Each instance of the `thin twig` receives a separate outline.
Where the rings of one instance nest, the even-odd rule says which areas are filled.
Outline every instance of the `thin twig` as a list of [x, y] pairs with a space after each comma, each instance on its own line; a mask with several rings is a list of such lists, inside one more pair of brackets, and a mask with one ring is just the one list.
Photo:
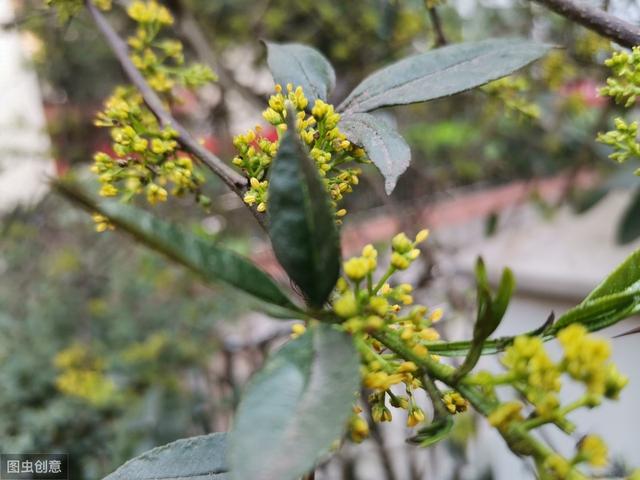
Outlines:
[[91, 0], [85, 0], [85, 4], [99, 30], [101, 31], [131, 82], [135, 85], [142, 95], [145, 102], [149, 108], [156, 116], [163, 126], [170, 126], [178, 132], [178, 141], [185, 149], [197, 157], [214, 173], [222, 179], [225, 184], [238, 194], [242, 194], [243, 187], [247, 184], [247, 180], [204, 147], [168, 112], [159, 96], [153, 91], [144, 78], [130, 60], [127, 46], [113, 29], [104, 16], [95, 6]]
[[434, 29], [435, 39], [435, 46], [439, 47], [447, 45], [448, 42], [444, 33], [444, 32], [440, 16], [436, 8], [434, 7], [427, 7], [428, 13], [432, 24]]
[[251, 89], [235, 80], [233, 73], [217, 58], [213, 50], [210, 46], [206, 35], [192, 11], [187, 7], [182, 5], [183, 2], [178, 2], [180, 19], [179, 28], [181, 34], [189, 43], [200, 59], [214, 70], [218, 76], [218, 83], [225, 89], [235, 90], [239, 92], [245, 100], [249, 101], [258, 109], [262, 110], [266, 101], [262, 96]]
[[622, 46], [630, 48], [640, 45], [640, 27], [625, 21], [602, 10], [592, 7], [582, 0], [530, 0], [543, 5], [566, 18], [584, 26], [614, 41]]

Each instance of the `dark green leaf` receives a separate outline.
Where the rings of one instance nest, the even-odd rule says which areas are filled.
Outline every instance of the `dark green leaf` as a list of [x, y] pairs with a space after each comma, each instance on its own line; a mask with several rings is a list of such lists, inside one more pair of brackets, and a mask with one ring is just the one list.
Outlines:
[[263, 369], [252, 378], [245, 392], [236, 414], [234, 430], [231, 437], [230, 460], [233, 478], [237, 480], [294, 480], [311, 470], [319, 458], [327, 454], [332, 444], [341, 437], [350, 414], [360, 382], [358, 356], [350, 336], [326, 324], [316, 324], [300, 337], [291, 341], [270, 357]]
[[408, 168], [411, 158], [411, 153], [409, 147], [401, 135], [386, 122], [366, 113], [356, 113], [352, 114], [345, 114], [340, 121], [340, 128], [350, 141], [363, 147], [370, 158], [385, 178], [385, 190], [387, 194], [391, 193], [395, 187], [398, 177]]
[[337, 109], [346, 113], [367, 112], [381, 107], [422, 102], [458, 93], [484, 84], [510, 74], [542, 56], [553, 47], [527, 40], [514, 38], [506, 38], [456, 44], [433, 50], [426, 53], [406, 58], [372, 74], [359, 84]]
[[619, 244], [626, 244], [631, 242], [640, 237], [640, 188], [637, 188], [633, 195], [622, 216], [618, 225], [617, 235], [616, 239]]
[[302, 290], [310, 305], [320, 308], [328, 297], [338, 278], [340, 266], [340, 251], [339, 236], [335, 223], [333, 210], [329, 203], [329, 196], [319, 175], [316, 166], [296, 133], [294, 112], [290, 110], [288, 114], [288, 129], [281, 140], [279, 148], [270, 170], [268, 197], [269, 232], [276, 257], [292, 279]]
[[102, 480], [225, 480], [229, 478], [226, 458], [227, 442], [226, 433], [214, 433], [212, 434], [183, 439], [153, 449], [127, 462]]
[[285, 87], [290, 82], [294, 87], [301, 86], [311, 106], [317, 98], [326, 100], [329, 93], [335, 86], [335, 73], [330, 63], [319, 51], [307, 46], [294, 43], [282, 44], [265, 42], [267, 49], [267, 62], [275, 82]]
[[571, 204], [575, 213], [580, 214], [586, 213], [588, 211], [596, 205], [609, 193], [610, 189], [605, 186], [584, 191], [578, 192], [571, 197]]
[[97, 212], [109, 218], [116, 227], [129, 233], [142, 243], [190, 269], [209, 282], [225, 282], [266, 302], [295, 311], [300, 311], [280, 289], [272, 278], [248, 260], [232, 251], [224, 249], [182, 230], [170, 223], [166, 222], [143, 210], [117, 202], [98, 199], [77, 185], [67, 181], [59, 181], [54, 185], [58, 192], [92, 212]]
[[416, 435], [406, 440], [410, 443], [419, 445], [422, 447], [429, 447], [437, 443], [447, 437], [454, 426], [454, 421], [450, 416], [435, 418], [432, 423], [419, 430]]

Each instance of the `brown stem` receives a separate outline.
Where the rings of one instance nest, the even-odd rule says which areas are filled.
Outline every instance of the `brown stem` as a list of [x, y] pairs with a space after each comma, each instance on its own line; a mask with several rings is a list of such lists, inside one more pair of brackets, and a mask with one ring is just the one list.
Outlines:
[[632, 24], [601, 10], [588, 5], [584, 0], [530, 0], [543, 5], [566, 18], [584, 26], [608, 38], [625, 47], [631, 48], [640, 44], [640, 28]]
[[448, 42], [444, 33], [439, 13], [435, 7], [428, 7], [428, 13], [432, 24], [434, 29], [435, 39], [435, 46], [440, 47], [448, 44]]
[[105, 38], [129, 79], [141, 93], [146, 104], [155, 115], [163, 126], [170, 126], [178, 132], [178, 141], [185, 149], [197, 157], [218, 176], [234, 191], [240, 194], [247, 181], [244, 177], [227, 165], [215, 155], [201, 145], [166, 109], [161, 99], [147, 83], [142, 75], [133, 64], [129, 58], [127, 45], [113, 29], [104, 16], [90, 0], [85, 0], [86, 6], [98, 28]]

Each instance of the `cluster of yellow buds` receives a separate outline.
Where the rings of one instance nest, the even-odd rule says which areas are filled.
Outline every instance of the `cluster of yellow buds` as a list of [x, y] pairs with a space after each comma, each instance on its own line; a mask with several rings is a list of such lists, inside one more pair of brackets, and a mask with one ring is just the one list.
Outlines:
[[127, 11], [129, 16], [138, 24], [135, 34], [128, 38], [128, 43], [131, 48], [131, 59], [153, 89], [164, 96], [164, 101], [169, 102], [175, 100], [172, 90], [177, 84], [189, 88], [197, 88], [216, 79], [215, 75], [206, 65], [198, 64], [184, 65], [184, 56], [182, 43], [175, 39], [157, 38], [162, 28], [173, 24], [174, 20], [169, 10], [154, 0], [142, 1], [136, 0], [129, 7]]
[[592, 467], [598, 468], [606, 466], [608, 461], [608, 450], [606, 445], [602, 439], [595, 435], [587, 435], [580, 440], [576, 447], [576, 452], [573, 459], [569, 460], [556, 453], [549, 455], [545, 460], [543, 465], [549, 478], [556, 480], [562, 480], [574, 478], [584, 478], [583, 476], [575, 477], [571, 475], [575, 472], [575, 466], [580, 464], [585, 463]]
[[[45, 0], [45, 4], [49, 7], [55, 7], [57, 11], [57, 16], [62, 23], [65, 23], [82, 9], [84, 5], [83, 0]], [[92, 0], [95, 5], [102, 10], [110, 10], [112, 5], [112, 0]]]
[[174, 20], [168, 9], [157, 2], [153, 0], [148, 2], [136, 1], [131, 4], [128, 10], [129, 16], [143, 27], [149, 26], [153, 27], [157, 25], [166, 26], [173, 24]]
[[[547, 353], [540, 338], [523, 336], [516, 338], [503, 357], [501, 362], [510, 370], [506, 377], [509, 383], [517, 386], [525, 394], [528, 401], [535, 407], [536, 415], [542, 418], [557, 418], [562, 411], [557, 395], [560, 391], [562, 384], [561, 378], [564, 374], [585, 385], [585, 396], [581, 406], [593, 407], [598, 404], [603, 396], [610, 399], [617, 399], [620, 392], [627, 384], [628, 378], [620, 373], [615, 365], [609, 361], [611, 352], [609, 343], [605, 340], [591, 336], [583, 325], [575, 323], [559, 332], [558, 339], [565, 353], [559, 362], [554, 362]], [[476, 378], [479, 383], [491, 384], [495, 378], [482, 371]], [[496, 426], [504, 425], [505, 412], [496, 412], [492, 422]], [[507, 415], [510, 421], [516, 418], [512, 415]], [[512, 410], [516, 407], [503, 407]]]
[[614, 120], [615, 129], [604, 133], [599, 133], [597, 137], [597, 141], [610, 146], [614, 150], [608, 157], [620, 163], [626, 162], [629, 158], [640, 158], [640, 143], [638, 143], [638, 121], [626, 122], [623, 118], [619, 117]]
[[[623, 51], [614, 52], [610, 58], [604, 62], [612, 71], [614, 76], [607, 78], [607, 85], [600, 89], [600, 94], [614, 98], [617, 103], [624, 104], [625, 108], [629, 108], [633, 106], [640, 95], [640, 47], [634, 47], [631, 52]], [[610, 146], [615, 150], [609, 157], [619, 162], [623, 162], [631, 158], [640, 158], [640, 144], [637, 137], [638, 131], [638, 122], [626, 122], [621, 118], [615, 118], [615, 129], [607, 132], [598, 134], [597, 141]], [[635, 173], [640, 175], [640, 169]]]
[[356, 443], [359, 443], [366, 439], [369, 435], [369, 426], [366, 420], [361, 416], [362, 410], [359, 406], [354, 406], [353, 413], [350, 418], [348, 423], [348, 427], [349, 435], [352, 441]]
[[[599, 405], [603, 397], [610, 399], [617, 399], [621, 390], [627, 385], [628, 378], [620, 373], [615, 365], [610, 361], [611, 350], [608, 341], [589, 335], [584, 325], [573, 323], [559, 332], [557, 338], [563, 350], [563, 357], [558, 361], [553, 361], [546, 351], [540, 338], [523, 336], [517, 337], [501, 359], [508, 370], [506, 374], [494, 376], [483, 371], [470, 380], [474, 383], [484, 385], [490, 389], [491, 395], [496, 396], [493, 387], [499, 385], [510, 385], [525, 396], [534, 408], [534, 412], [525, 419], [525, 405], [519, 401], [511, 401], [499, 404], [488, 417], [489, 422], [504, 432], [515, 426], [529, 430], [551, 422], [562, 423], [569, 432], [572, 428], [565, 418], [570, 412], [582, 407], [593, 408]], [[600, 467], [607, 464], [607, 447], [598, 436], [588, 435], [578, 444], [575, 457], [570, 461], [557, 454], [550, 455], [543, 463], [550, 478], [559, 479], [570, 478], [575, 466], [581, 463], [586, 463], [593, 467]], [[585, 393], [581, 398], [570, 404], [564, 406], [560, 404], [558, 396], [561, 389], [563, 374], [584, 385]]]
[[492, 82], [480, 88], [492, 99], [495, 100], [497, 104], [502, 105], [508, 114], [513, 112], [530, 119], [536, 119], [540, 117], [540, 107], [525, 97], [524, 95], [530, 88], [530, 83], [526, 77], [520, 75], [516, 76], [509, 76]]
[[534, 405], [539, 415], [547, 415], [558, 407], [559, 402], [556, 394], [561, 390], [561, 372], [548, 355], [540, 338], [534, 337], [520, 336], [515, 339], [514, 343], [506, 352], [502, 359], [503, 363], [518, 381], [522, 381], [526, 386], [526, 394], [528, 401]]
[[[190, 157], [178, 151], [177, 134], [173, 129], [161, 127], [156, 119], [144, 106], [141, 96], [131, 87], [119, 87], [105, 104], [105, 109], [97, 115], [96, 125], [110, 128], [114, 155], [101, 152], [95, 153], [93, 169], [102, 185], [100, 192], [102, 196], [112, 197], [121, 194], [126, 201], [139, 193], [145, 193], [150, 204], [166, 201], [168, 193], [166, 187], [172, 183], [172, 194], [181, 195], [187, 192], [197, 192], [204, 178], [194, 167]], [[198, 200], [206, 203], [206, 197]]]
[[[160, 125], [156, 117], [146, 106], [141, 95], [132, 87], [119, 86], [105, 103], [104, 108], [97, 116], [95, 125], [110, 129], [113, 154], [98, 152], [94, 157], [93, 170], [102, 185], [100, 194], [109, 197], [121, 195], [125, 201], [139, 194], [145, 194], [149, 203], [154, 204], [166, 201], [169, 193], [180, 196], [188, 192], [193, 193], [200, 204], [207, 206], [210, 200], [199, 192], [205, 177], [194, 167], [192, 158], [179, 150], [176, 131], [170, 127]], [[190, 88], [195, 88], [215, 79], [213, 72], [202, 65], [182, 66], [184, 60], [181, 42], [171, 39], [158, 39], [161, 27], [173, 24], [173, 19], [168, 9], [154, 0], [144, 1], [134, 1], [128, 8], [128, 15], [139, 24], [135, 34], [127, 40], [132, 49], [131, 60], [152, 87], [169, 107], [177, 100], [173, 94], [173, 87], [178, 84]], [[109, 229], [107, 225], [97, 219], [97, 228], [100, 232]]]
[[615, 76], [607, 79], [607, 85], [601, 88], [600, 93], [607, 96], [613, 97], [617, 103], [623, 103], [627, 107], [632, 106], [640, 94], [640, 47], [636, 46], [631, 52], [623, 51], [614, 52], [610, 58], [605, 61], [605, 65], [611, 69]]
[[443, 395], [442, 399], [446, 409], [452, 414], [462, 413], [466, 411], [468, 407], [468, 402], [458, 392], [453, 391], [447, 393]]
[[[439, 340], [439, 333], [431, 326], [442, 318], [442, 309], [429, 310], [426, 306], [413, 305], [412, 286], [404, 283], [392, 286], [388, 281], [396, 271], [406, 269], [421, 254], [417, 246], [427, 238], [429, 232], [423, 229], [412, 242], [403, 232], [392, 239], [390, 266], [377, 282], [373, 278], [378, 266], [378, 251], [371, 245], [364, 246], [361, 255], [347, 260], [343, 265], [344, 276], [338, 280], [332, 307], [334, 314], [342, 320], [342, 327], [352, 334], [361, 356], [361, 371], [364, 386], [371, 391], [369, 399], [373, 420], [377, 422], [392, 421], [392, 413], [387, 405], [407, 411], [407, 425], [412, 428], [425, 420], [425, 413], [414, 401], [414, 391], [422, 386], [419, 369], [414, 362], [406, 360], [386, 349], [375, 337], [376, 332], [388, 331], [398, 336], [407, 348], [421, 356], [427, 356], [429, 344]], [[462, 397], [453, 392], [447, 397], [448, 407], [453, 414], [466, 410], [467, 403]], [[404, 385], [404, 394], [400, 394], [394, 386]]]
[[87, 347], [79, 344], [74, 344], [56, 354], [54, 364], [60, 372], [56, 379], [56, 388], [66, 395], [80, 399], [97, 407], [102, 407], [112, 404], [118, 397], [117, 385], [105, 374], [105, 364], [103, 360], [91, 353]]
[[560, 368], [575, 380], [584, 384], [589, 394], [603, 396], [610, 399], [617, 399], [621, 390], [628, 384], [628, 378], [620, 373], [615, 365], [609, 361], [611, 353], [611, 348], [608, 341], [588, 335], [586, 328], [579, 324], [573, 324], [566, 328], [558, 334], [558, 339], [564, 350], [564, 356], [561, 363]]
[[95, 228], [97, 232], [103, 232], [107, 230], [114, 230], [115, 228], [108, 218], [98, 213], [93, 213], [92, 218], [95, 224]]
[[[280, 85], [276, 85], [276, 93], [270, 97], [267, 108], [263, 113], [263, 118], [275, 127], [279, 136], [286, 130], [287, 103], [291, 104], [296, 112], [296, 129], [304, 144], [308, 146], [310, 155], [315, 162], [336, 210], [336, 217], [343, 217], [347, 210], [337, 208], [339, 202], [358, 182], [359, 169], [347, 165], [354, 162], [368, 163], [364, 150], [349, 142], [338, 127], [340, 115], [334, 111], [333, 106], [317, 98], [308, 114], [309, 102], [301, 88], [288, 84], [285, 91]], [[234, 145], [239, 153], [231, 162], [241, 169], [251, 183], [243, 200], [249, 205], [257, 205], [257, 211], [266, 211], [268, 182], [266, 179], [269, 167], [278, 150], [278, 140], [271, 140], [262, 135], [262, 127], [256, 125], [256, 128], [234, 138]]]

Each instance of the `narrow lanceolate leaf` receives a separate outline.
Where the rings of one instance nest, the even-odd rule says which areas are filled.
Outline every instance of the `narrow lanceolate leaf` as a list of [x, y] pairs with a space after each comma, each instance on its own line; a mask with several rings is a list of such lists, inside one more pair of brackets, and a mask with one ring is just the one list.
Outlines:
[[77, 185], [67, 181], [58, 181], [54, 185], [58, 192], [92, 212], [96, 212], [105, 216], [118, 228], [132, 235], [135, 239], [188, 268], [209, 282], [225, 282], [266, 302], [295, 311], [300, 311], [280, 289], [272, 278], [248, 260], [232, 251], [219, 247], [214, 244], [180, 229], [176, 226], [160, 219], [143, 210], [117, 202], [98, 199]]
[[557, 334], [560, 330], [573, 323], [579, 323], [583, 325], [590, 331], [597, 331], [612, 325], [637, 313], [640, 308], [640, 291], [629, 290], [629, 291], [608, 295], [601, 296], [591, 300], [585, 301], [577, 306], [569, 310], [559, 317], [556, 323], [543, 332], [544, 335], [553, 336]]
[[477, 302], [477, 315], [473, 333], [473, 337], [470, 343], [467, 355], [463, 363], [454, 373], [454, 381], [458, 381], [474, 368], [483, 352], [485, 344], [490, 335], [496, 330], [505, 314], [512, 294], [515, 287], [515, 279], [510, 269], [504, 269], [496, 295], [493, 297], [490, 289], [485, 264], [480, 256], [476, 264]]
[[640, 237], [640, 188], [637, 188], [625, 210], [618, 226], [617, 235], [617, 242], [620, 244], [626, 244], [631, 242]]
[[102, 480], [225, 480], [229, 478], [226, 458], [227, 454], [227, 440], [225, 432], [212, 434], [183, 439], [153, 449], [127, 462]]
[[633, 253], [622, 263], [602, 282], [586, 297], [583, 303], [596, 299], [596, 298], [626, 291], [636, 291], [640, 290], [640, 249]]
[[338, 278], [340, 266], [340, 254], [339, 237], [335, 223], [333, 210], [329, 203], [329, 197], [315, 165], [306, 148], [301, 142], [295, 129], [295, 112], [288, 110], [288, 129], [281, 140], [279, 148], [270, 171], [268, 194], [269, 233], [276, 257], [292, 280], [300, 287], [310, 305], [314, 307], [321, 307], [328, 297]]
[[320, 458], [328, 453], [333, 443], [341, 437], [353, 405], [360, 381], [358, 356], [350, 336], [326, 324], [319, 324], [309, 328], [305, 334], [289, 342], [269, 359], [263, 369], [252, 378], [239, 405], [230, 442], [230, 464], [233, 480], [294, 480], [309, 472]]
[[364, 148], [368, 156], [374, 163], [385, 179], [385, 190], [387, 194], [391, 193], [395, 187], [398, 177], [409, 167], [411, 156], [409, 147], [401, 135], [386, 122], [366, 113], [343, 114], [340, 124], [340, 128], [348, 140]]
[[415, 436], [411, 437], [407, 440], [410, 443], [419, 445], [424, 448], [429, 447], [439, 442], [448, 436], [454, 426], [454, 422], [451, 416], [447, 416], [434, 419], [431, 424], [419, 430]]
[[422, 102], [450, 95], [474, 88], [512, 73], [544, 55], [552, 47], [523, 39], [506, 38], [456, 44], [406, 58], [372, 74], [359, 84], [337, 109], [346, 113], [367, 112], [381, 107]]
[[335, 85], [336, 79], [333, 68], [327, 59], [318, 51], [311, 47], [295, 43], [281, 44], [269, 42], [265, 42], [267, 49], [267, 62], [275, 83], [284, 86], [290, 82], [294, 87], [301, 86], [312, 107], [316, 99], [326, 100], [328, 95]]

